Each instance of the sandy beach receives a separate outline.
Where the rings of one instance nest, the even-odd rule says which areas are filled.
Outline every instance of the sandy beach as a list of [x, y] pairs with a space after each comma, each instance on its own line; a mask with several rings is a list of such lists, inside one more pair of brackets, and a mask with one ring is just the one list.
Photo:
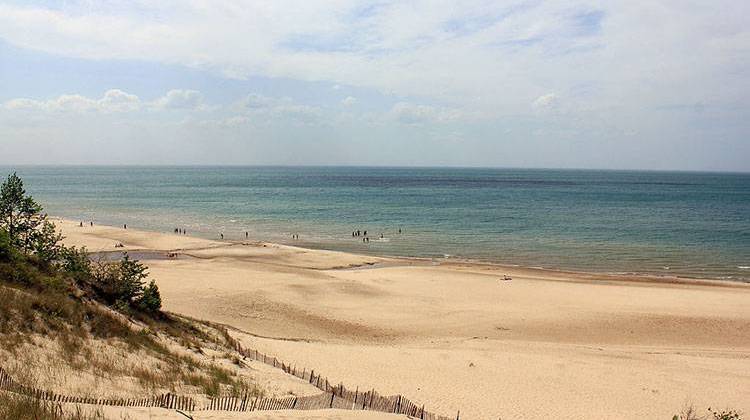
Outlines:
[[[229, 325], [245, 345], [326, 374], [331, 382], [392, 394], [402, 394], [436, 412], [468, 419], [669, 419], [690, 403], [704, 413], [707, 407], [730, 407], [750, 414], [750, 284], [717, 281], [605, 275], [549, 271], [456, 261], [385, 258], [299, 248], [260, 242], [223, 242], [172, 234], [103, 226], [78, 226], [78, 222], [55, 220], [70, 245], [85, 246], [92, 252], [128, 251], [143, 258], [162, 293], [164, 310]], [[167, 252], [177, 253], [176, 258], [165, 258]]]

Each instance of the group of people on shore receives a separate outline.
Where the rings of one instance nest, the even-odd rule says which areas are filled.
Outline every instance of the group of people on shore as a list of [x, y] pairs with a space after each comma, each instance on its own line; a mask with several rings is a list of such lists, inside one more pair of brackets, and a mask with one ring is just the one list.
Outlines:
[[[352, 232], [352, 238], [362, 238], [362, 243], [369, 243], [370, 241], [367, 230], [356, 230]], [[173, 232], [176, 234], [186, 235], [187, 233], [185, 229], [179, 227], [175, 227]], [[293, 233], [291, 236], [293, 240], [299, 240], [300, 238], [299, 233]], [[224, 233], [220, 231], [219, 236], [221, 240], [224, 240]], [[249, 239], [249, 231], [244, 232], [245, 239]], [[84, 227], [84, 222], [82, 221], [79, 223], [79, 227]], [[402, 234], [402, 229], [398, 227], [398, 234]], [[380, 239], [384, 239], [384, 233], [380, 233]], [[93, 221], [89, 221], [89, 225], [93, 228]], [[127, 224], [123, 224], [123, 228], [127, 230]]]

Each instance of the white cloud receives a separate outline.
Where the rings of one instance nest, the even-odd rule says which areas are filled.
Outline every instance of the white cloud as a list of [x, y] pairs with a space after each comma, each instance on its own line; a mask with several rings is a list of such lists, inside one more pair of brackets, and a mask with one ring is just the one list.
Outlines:
[[174, 89], [169, 91], [162, 97], [154, 101], [154, 106], [165, 109], [195, 109], [200, 108], [203, 104], [203, 96], [199, 91], [193, 90]]
[[[407, 2], [389, 1], [380, 2], [335, 0], [330, 2], [238, 2], [227, 0], [197, 0], [190, 2], [89, 3], [71, 1], [57, 9], [34, 6], [0, 5], [0, 38], [14, 45], [59, 55], [97, 59], [131, 59], [183, 65], [213, 71], [228, 77], [246, 78], [254, 75], [331, 82], [337, 85], [373, 88], [402, 97], [419, 96], [508, 115], [528, 106], [528, 97], [551, 87], [568, 101], [592, 101], [602, 106], [623, 105], [643, 108], [643, 104], [681, 103], [709, 97], [717, 101], [740, 100], [748, 94], [749, 85], [739, 69], [747, 67], [750, 30], [743, 18], [750, 14], [750, 3], [725, 0], [703, 4], [672, 0], [646, 3], [621, 0], [597, 4], [596, 8], [582, 0], [570, 2], [533, 2], [470, 0], [461, 3], [445, 0]], [[570, 97], [569, 92], [584, 83], [594, 86], [587, 97]], [[738, 84], [737, 89], [723, 89], [726, 84]]]
[[97, 99], [88, 97], [78, 94], [67, 94], [48, 100], [37, 100], [26, 98], [18, 98], [9, 100], [2, 104], [4, 109], [11, 110], [30, 110], [54, 112], [71, 112], [75, 113], [96, 112], [108, 113], [133, 111], [138, 110], [141, 106], [141, 101], [136, 95], [130, 94], [118, 89], [112, 89], [105, 92], [102, 98]]
[[341, 104], [348, 107], [348, 106], [352, 106], [356, 104], [357, 103], [357, 99], [356, 98], [351, 96], [347, 96], [347, 97], [342, 100], [341, 99]]
[[133, 111], [138, 109], [141, 105], [140, 100], [137, 95], [130, 94], [118, 89], [111, 89], [106, 92], [103, 98], [99, 100], [99, 105], [108, 111], [113, 112]]

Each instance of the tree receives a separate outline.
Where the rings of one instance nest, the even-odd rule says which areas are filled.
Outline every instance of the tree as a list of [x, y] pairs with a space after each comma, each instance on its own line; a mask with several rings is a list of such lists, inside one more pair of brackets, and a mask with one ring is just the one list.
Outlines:
[[152, 279], [149, 284], [145, 287], [144, 287], [142, 292], [136, 303], [138, 307], [142, 310], [146, 312], [154, 313], [159, 311], [161, 307], [161, 300], [160, 293], [158, 287]]
[[[55, 254], [56, 243], [62, 238], [54, 235], [54, 227], [47, 220], [47, 215], [42, 213], [42, 208], [31, 196], [27, 195], [20, 177], [13, 172], [0, 187], [0, 227], [8, 233], [10, 243], [26, 254], [41, 251], [43, 255], [39, 256], [44, 258], [48, 254]], [[53, 239], [55, 243], [50, 243]]]
[[13, 254], [13, 250], [8, 233], [4, 229], [0, 229], [0, 262], [8, 261], [12, 258]]
[[140, 298], [144, 289], [144, 281], [148, 276], [147, 267], [138, 261], [132, 259], [125, 253], [121, 261], [114, 263], [103, 261], [97, 262], [93, 268], [93, 285], [105, 299], [113, 303], [122, 303], [126, 305], [130, 305]]
[[30, 250], [43, 261], [48, 262], [58, 261], [64, 248], [59, 242], [64, 238], [56, 230], [54, 224], [45, 219], [41, 223], [39, 228], [31, 232]]
[[74, 246], [69, 247], [63, 247], [60, 251], [60, 267], [73, 278], [78, 284], [91, 283], [92, 275], [92, 265], [85, 247], [77, 248]]

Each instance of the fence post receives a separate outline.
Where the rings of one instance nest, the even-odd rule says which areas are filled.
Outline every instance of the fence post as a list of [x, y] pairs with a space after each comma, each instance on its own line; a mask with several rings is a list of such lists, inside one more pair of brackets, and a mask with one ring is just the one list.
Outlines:
[[335, 396], [334, 392], [333, 394], [332, 392], [330, 403], [329, 408], [332, 408], [333, 407], [333, 403]]

